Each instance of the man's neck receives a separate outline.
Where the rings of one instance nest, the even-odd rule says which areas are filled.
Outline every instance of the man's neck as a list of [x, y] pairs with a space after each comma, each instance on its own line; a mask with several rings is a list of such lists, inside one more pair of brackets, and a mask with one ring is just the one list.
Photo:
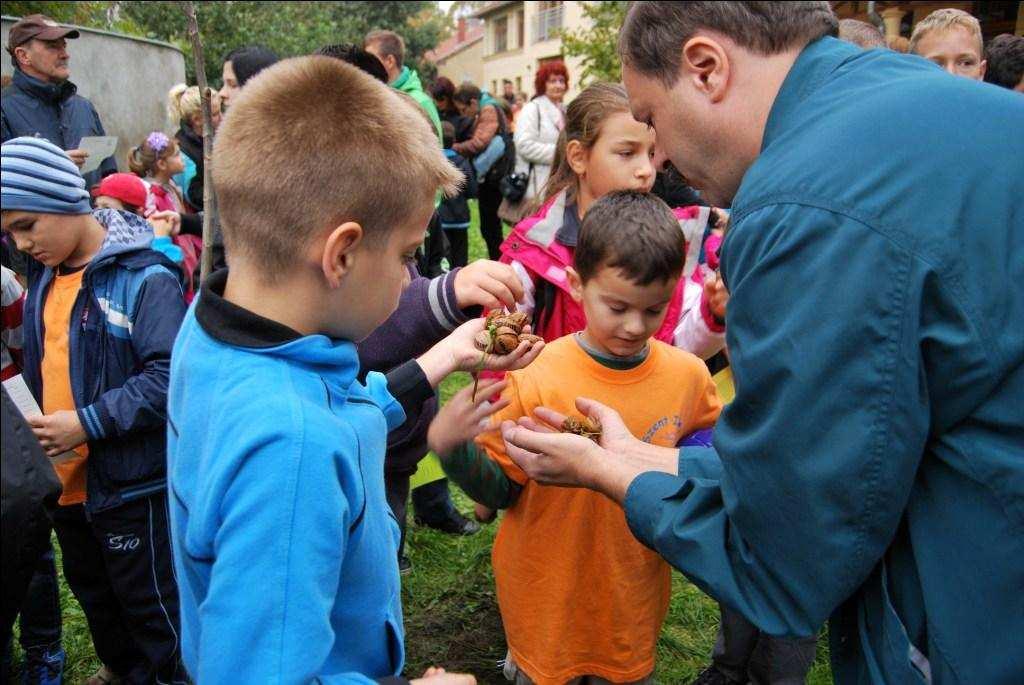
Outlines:
[[21, 70], [23, 74], [43, 83], [53, 85], [59, 85], [61, 81], [55, 81], [45, 74], [36, 70], [30, 66], [26, 65], [24, 66], [19, 66], [19, 70]]
[[106, 229], [90, 214], [81, 216], [86, 225], [77, 247], [63, 262], [62, 266], [74, 269], [88, 264], [99, 252], [106, 237]]
[[302, 292], [306, 289], [297, 283], [301, 276], [270, 284], [260, 277], [259, 271], [236, 258], [231, 265], [223, 295], [224, 299], [255, 314], [293, 329], [304, 336], [316, 334], [320, 331], [319, 321], [314, 312], [316, 308], [296, 299], [293, 293]]
[[395, 84], [401, 76], [403, 72], [403, 68], [398, 68], [393, 70], [389, 70], [387, 75], [388, 75], [389, 84]]

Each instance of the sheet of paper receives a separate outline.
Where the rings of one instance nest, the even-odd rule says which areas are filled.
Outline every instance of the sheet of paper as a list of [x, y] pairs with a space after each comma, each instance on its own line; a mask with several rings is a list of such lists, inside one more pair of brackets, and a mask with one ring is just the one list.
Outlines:
[[3, 382], [3, 387], [24, 417], [37, 416], [42, 415], [42, 412], [34, 397], [28, 387], [22, 375], [18, 374]]
[[[42, 415], [42, 411], [28, 387], [22, 375], [19, 374], [3, 381], [3, 386], [11, 399], [25, 418]], [[80, 456], [72, 450], [50, 458], [51, 462], [55, 464]]]
[[102, 161], [113, 154], [117, 146], [118, 138], [113, 136], [88, 136], [82, 138], [77, 148], [87, 151], [89, 155], [80, 171], [83, 174], [90, 172], [98, 168]]

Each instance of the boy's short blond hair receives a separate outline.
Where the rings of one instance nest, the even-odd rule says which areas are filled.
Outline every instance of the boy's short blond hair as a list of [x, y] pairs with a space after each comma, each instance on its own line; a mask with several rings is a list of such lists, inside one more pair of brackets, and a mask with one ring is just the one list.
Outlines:
[[976, 38], [978, 46], [978, 54], [979, 58], [983, 57], [984, 46], [981, 28], [978, 19], [963, 10], [952, 8], [945, 8], [934, 11], [915, 25], [909, 43], [909, 52], [915, 54], [918, 42], [923, 38], [926, 33], [937, 30], [947, 31], [955, 27], [959, 27], [967, 30]]
[[430, 205], [439, 187], [449, 194], [456, 192], [463, 176], [444, 158], [435, 133], [416, 109], [388, 87], [347, 63], [321, 55], [283, 60], [254, 77], [236, 99], [218, 131], [213, 154], [213, 173], [226, 251], [249, 260], [264, 270], [266, 282], [272, 282], [298, 262], [300, 255], [314, 237], [347, 221], [359, 222], [371, 244], [382, 244], [394, 226], [406, 222]]

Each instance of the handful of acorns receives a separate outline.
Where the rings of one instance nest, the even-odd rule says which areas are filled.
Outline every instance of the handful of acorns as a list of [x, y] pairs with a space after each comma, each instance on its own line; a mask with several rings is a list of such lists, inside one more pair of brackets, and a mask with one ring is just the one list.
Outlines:
[[502, 356], [512, 353], [523, 342], [536, 342], [541, 341], [542, 337], [522, 332], [530, 317], [524, 312], [507, 313], [496, 310], [489, 313], [486, 319], [486, 329], [478, 333], [474, 341], [477, 348], [484, 352]]
[[569, 415], [563, 422], [561, 428], [561, 432], [576, 434], [590, 439], [596, 442], [600, 441], [602, 430], [602, 426], [598, 420], [588, 417], [581, 418]]

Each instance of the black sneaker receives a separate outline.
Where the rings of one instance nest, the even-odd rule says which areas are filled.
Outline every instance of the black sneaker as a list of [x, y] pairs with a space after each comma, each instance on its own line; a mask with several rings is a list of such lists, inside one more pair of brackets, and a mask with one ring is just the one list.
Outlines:
[[26, 685], [60, 685], [62, 681], [62, 675], [65, 658], [65, 651], [58, 645], [51, 648], [30, 648], [25, 653], [25, 661], [22, 682]]
[[734, 680], [720, 671], [714, 666], [710, 666], [700, 673], [695, 680], [692, 681], [691, 685], [744, 685], [741, 681]]
[[464, 516], [456, 510], [451, 509], [446, 517], [439, 521], [434, 521], [422, 519], [418, 516], [414, 517], [415, 523], [420, 526], [426, 526], [445, 533], [449, 534], [466, 536], [476, 534], [480, 529], [480, 525]]
[[399, 571], [401, 575], [406, 575], [410, 573], [412, 569], [412, 565], [411, 562], [407, 556], [401, 555], [398, 560]]

